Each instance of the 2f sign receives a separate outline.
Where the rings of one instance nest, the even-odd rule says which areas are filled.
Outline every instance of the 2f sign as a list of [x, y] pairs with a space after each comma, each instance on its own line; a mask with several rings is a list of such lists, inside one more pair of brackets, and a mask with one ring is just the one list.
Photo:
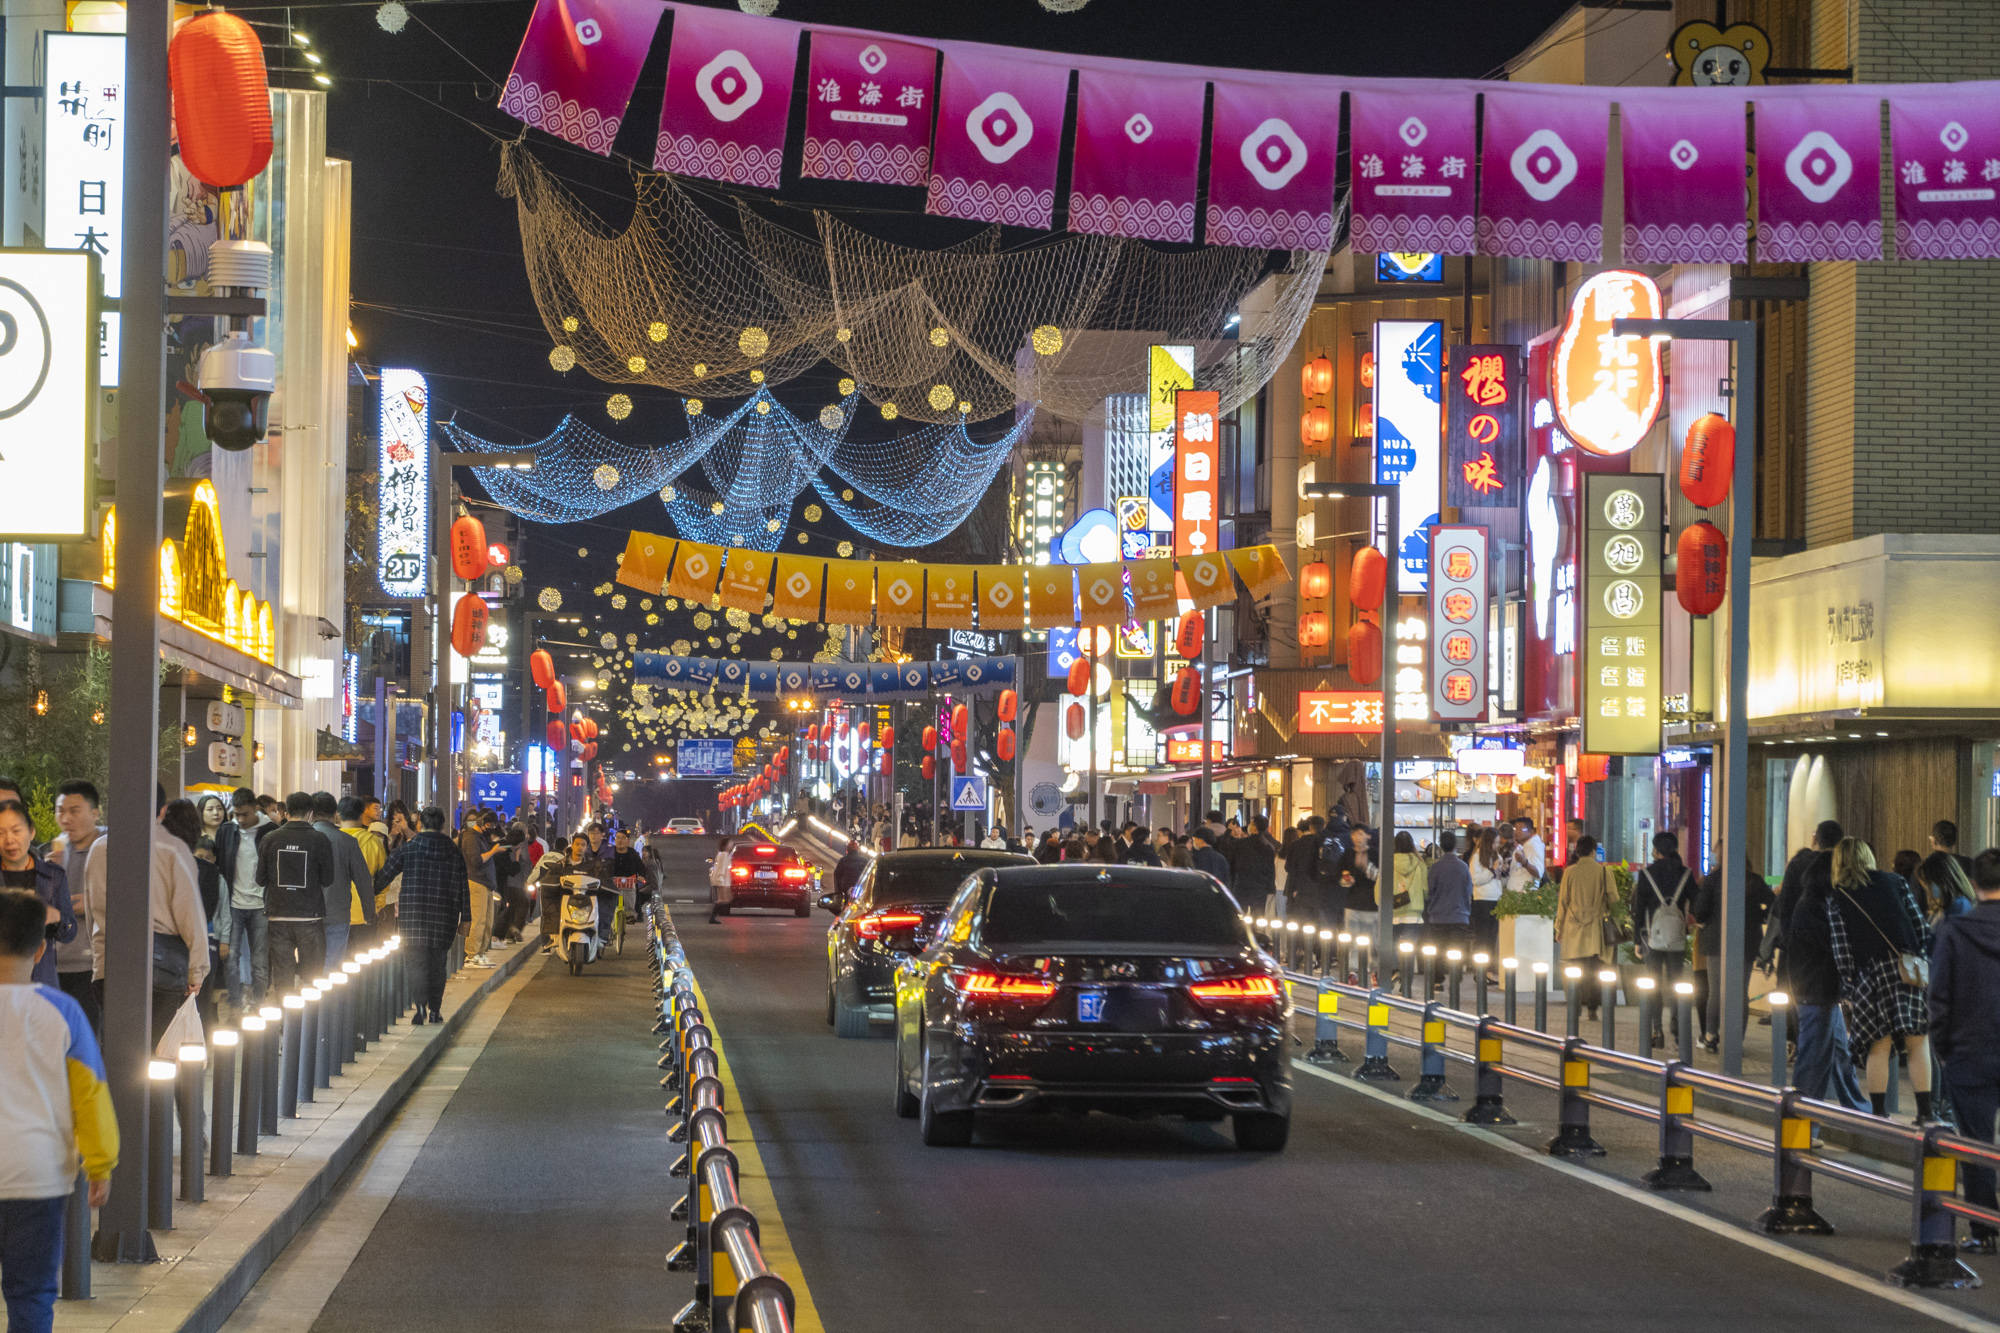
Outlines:
[[98, 279], [97, 256], [87, 252], [0, 250], [0, 538], [31, 541], [79, 539], [92, 534], [89, 439], [96, 345], [92, 318]]

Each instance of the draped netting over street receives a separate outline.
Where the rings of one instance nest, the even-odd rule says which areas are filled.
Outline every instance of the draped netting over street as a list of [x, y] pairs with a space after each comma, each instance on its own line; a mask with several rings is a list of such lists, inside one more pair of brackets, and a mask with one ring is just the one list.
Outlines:
[[612, 229], [517, 144], [503, 149], [499, 191], [515, 199], [528, 277], [559, 368], [576, 365], [606, 383], [651, 385], [686, 394], [734, 397], [792, 379], [825, 359], [859, 382], [861, 393], [898, 416], [937, 423], [989, 419], [1028, 404], [1075, 422], [1100, 420], [1106, 396], [1144, 389], [1145, 348], [1162, 342], [1196, 346], [1196, 387], [1219, 391], [1224, 413], [1256, 394], [1293, 346], [1316, 294], [1328, 255], [1323, 251], [1269, 251], [1216, 247], [1166, 251], [1138, 241], [1071, 235], [1014, 247], [995, 226], [942, 249], [919, 249], [878, 239], [825, 212], [814, 212], [812, 235], [791, 231], [736, 200], [737, 231], [722, 226], [670, 175], [635, 172], [635, 213], [623, 231]]

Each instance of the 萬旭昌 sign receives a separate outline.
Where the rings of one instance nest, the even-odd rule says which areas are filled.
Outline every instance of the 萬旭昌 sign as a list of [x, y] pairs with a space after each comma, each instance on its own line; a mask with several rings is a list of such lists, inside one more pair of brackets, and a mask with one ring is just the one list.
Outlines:
[[1584, 479], [1583, 538], [1582, 724], [1584, 751], [1595, 754], [1645, 755], [1659, 752], [1661, 733], [1661, 556], [1665, 487], [1662, 474], [1587, 474]]

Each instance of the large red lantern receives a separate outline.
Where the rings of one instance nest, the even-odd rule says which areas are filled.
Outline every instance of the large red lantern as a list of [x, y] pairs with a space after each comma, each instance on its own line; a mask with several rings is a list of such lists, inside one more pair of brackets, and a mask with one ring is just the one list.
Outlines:
[[886, 749], [879, 754], [879, 771], [884, 776], [890, 776], [893, 771], [893, 754]]
[[969, 730], [969, 707], [961, 702], [953, 707], [950, 717], [952, 730], [955, 741], [963, 738]]
[[552, 656], [545, 650], [538, 649], [530, 655], [531, 677], [536, 687], [546, 689], [551, 685], [555, 678]]
[[777, 759], [780, 765], [786, 764], [789, 759], [789, 745], [781, 745], [777, 753]]
[[194, 178], [221, 190], [242, 186], [263, 171], [272, 156], [273, 134], [266, 70], [260, 38], [246, 21], [232, 13], [212, 9], [189, 18], [173, 36], [168, 51], [174, 122], [182, 163]]
[[469, 658], [486, 645], [488, 613], [484, 600], [476, 596], [467, 595], [460, 598], [453, 612], [451, 635], [452, 647], [463, 657]]
[[1380, 549], [1367, 545], [1356, 551], [1350, 569], [1349, 599], [1358, 611], [1375, 611], [1381, 609], [1386, 589], [1387, 561]]
[[1299, 616], [1298, 641], [1300, 646], [1310, 648], [1324, 648], [1330, 643], [1330, 617], [1325, 612], [1308, 612]]
[[1205, 613], [1198, 610], [1190, 610], [1182, 616], [1176, 631], [1175, 648], [1181, 658], [1192, 661], [1200, 657], [1206, 635]]
[[968, 756], [968, 748], [964, 739], [955, 739], [952, 745], [951, 754], [954, 768], [963, 774], [969, 767]]
[[1301, 443], [1309, 450], [1315, 450], [1330, 443], [1332, 431], [1332, 421], [1329, 409], [1324, 406], [1315, 406], [1304, 411], [1301, 416]]
[[1000, 692], [997, 703], [997, 717], [1002, 722], [1011, 723], [1016, 720], [1018, 713], [1018, 696], [1014, 689], [1008, 688]]
[[1305, 363], [1302, 369], [1301, 387], [1302, 395], [1308, 397], [1324, 396], [1332, 391], [1333, 367], [1329, 358], [1321, 355]]
[[598, 724], [592, 719], [587, 717], [578, 721], [575, 728], [577, 734], [587, 741], [594, 741], [599, 733]]
[[1303, 566], [1300, 571], [1299, 592], [1301, 597], [1307, 599], [1323, 599], [1331, 595], [1331, 577], [1330, 568], [1325, 562], [1316, 560]]
[[922, 749], [927, 752], [935, 752], [937, 739], [937, 728], [933, 725], [926, 725], [923, 729], [921, 737]]
[[1603, 781], [1608, 777], [1609, 756], [1586, 753], [1579, 756], [1577, 780], [1584, 783]]
[[1085, 733], [1087, 720], [1084, 706], [1080, 703], [1073, 702], [1065, 709], [1065, 728], [1067, 736], [1073, 741], [1082, 739]]
[[1002, 761], [1012, 761], [1016, 754], [1016, 735], [1012, 726], [1002, 726], [996, 735], [995, 750], [997, 757]]
[[566, 751], [568, 747], [568, 739], [567, 730], [564, 723], [559, 720], [554, 720], [547, 723], [546, 738], [549, 747], [558, 751]]
[[468, 515], [459, 518], [453, 523], [450, 534], [454, 573], [461, 579], [471, 581], [483, 577], [489, 570], [487, 542], [483, 525], [479, 519]]
[[927, 753], [921, 758], [920, 769], [923, 779], [932, 780], [935, 776], [935, 757]]
[[1078, 657], [1071, 665], [1068, 671], [1067, 682], [1068, 691], [1074, 695], [1083, 695], [1089, 688], [1091, 665], [1084, 657]]
[[1693, 616], [1701, 617], [1713, 614], [1725, 601], [1728, 552], [1727, 538], [1716, 526], [1706, 521], [1697, 521], [1680, 534], [1677, 544], [1676, 594], [1681, 606]]
[[1680, 489], [1689, 502], [1700, 508], [1710, 508], [1720, 504], [1727, 498], [1732, 482], [1736, 441], [1734, 427], [1726, 418], [1714, 413], [1707, 413], [1697, 419], [1690, 427], [1682, 457], [1679, 478]]
[[808, 747], [817, 745], [819, 738], [819, 727], [817, 723], [809, 724], [806, 735], [806, 740]]
[[1347, 632], [1347, 666], [1349, 674], [1356, 683], [1365, 685], [1375, 683], [1381, 677], [1383, 644], [1380, 626], [1365, 620], [1354, 623]]
[[567, 706], [566, 685], [560, 680], [552, 680], [546, 688], [545, 701], [550, 712], [562, 712]]
[[885, 724], [882, 728], [878, 740], [879, 748], [886, 751], [893, 749], [895, 741], [895, 732], [893, 726]]
[[863, 747], [869, 746], [871, 731], [871, 724], [864, 721], [857, 728], [858, 743]]
[[1173, 683], [1170, 696], [1170, 705], [1174, 713], [1183, 716], [1191, 716], [1199, 709], [1202, 696], [1202, 683], [1200, 675], [1192, 666], [1180, 668]]

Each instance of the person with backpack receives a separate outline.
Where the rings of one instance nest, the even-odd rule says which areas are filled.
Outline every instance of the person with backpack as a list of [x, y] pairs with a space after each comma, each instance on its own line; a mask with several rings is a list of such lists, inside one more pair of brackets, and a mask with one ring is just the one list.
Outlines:
[[1677, 835], [1667, 830], [1653, 835], [1654, 861], [1637, 874], [1632, 893], [1631, 912], [1637, 953], [1656, 981], [1661, 1003], [1656, 1009], [1651, 1040], [1655, 1047], [1664, 1045], [1660, 1011], [1672, 1010], [1674, 1036], [1679, 1037], [1679, 1005], [1675, 1003], [1673, 986], [1685, 968], [1691, 914], [1698, 896], [1698, 884], [1680, 856]]

